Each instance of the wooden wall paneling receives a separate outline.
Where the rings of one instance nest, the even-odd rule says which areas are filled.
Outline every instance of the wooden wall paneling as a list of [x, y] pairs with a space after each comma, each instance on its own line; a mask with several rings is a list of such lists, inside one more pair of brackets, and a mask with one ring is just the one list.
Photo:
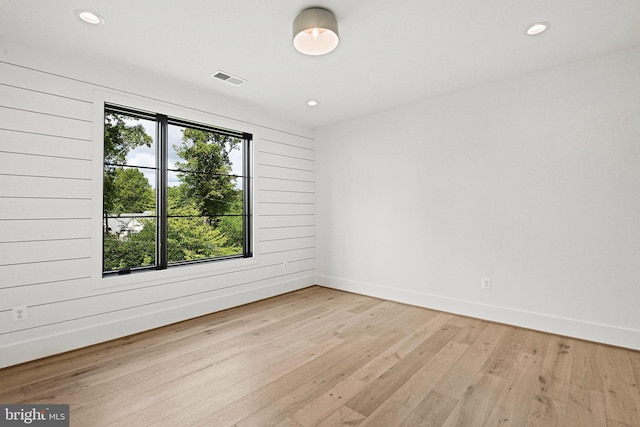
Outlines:
[[262, 132], [256, 139], [254, 144], [257, 150], [260, 150], [286, 154], [291, 153], [291, 154], [298, 153], [300, 157], [305, 157], [305, 153], [311, 156], [308, 158], [313, 159], [313, 155], [315, 143], [313, 139], [301, 136], [297, 136], [279, 132]]
[[314, 259], [315, 255], [315, 247], [308, 247], [310, 248], [297, 249], [286, 251], [270, 253], [261, 253], [260, 255], [261, 263], [266, 264], [276, 264], [281, 265], [281, 263], [285, 261], [289, 262], [293, 262], [296, 260], [303, 260]]
[[[86, 139], [71, 139], [60, 136], [54, 136], [43, 134], [34, 133], [30, 131], [0, 129], [0, 151], [29, 154], [37, 154], [43, 156], [75, 158], [78, 159], [91, 160], [93, 147], [90, 140]], [[0, 127], [8, 125], [6, 124], [0, 124]]]
[[297, 169], [261, 164], [258, 178], [264, 177], [277, 178], [307, 182], [314, 182], [314, 172], [310, 170]]
[[83, 178], [57, 178], [34, 176], [4, 175], [0, 174], [0, 197], [33, 198], [66, 198], [91, 199], [92, 184], [91, 180]]
[[22, 88], [27, 88], [32, 90], [79, 100], [90, 101], [93, 99], [93, 94], [94, 88], [90, 85], [81, 81], [52, 73], [18, 65], [0, 61], [0, 74], [2, 77], [2, 83]]
[[90, 252], [90, 244], [91, 242], [89, 238], [81, 238], [77, 239], [47, 240], [41, 240], [22, 242], [18, 242], [0, 243], [0, 266], [19, 264], [47, 262], [70, 259], [74, 259], [85, 258]]
[[[0, 336], [6, 348], [21, 348], [19, 343], [26, 343], [27, 351], [42, 354], [35, 343], [42, 340], [57, 348], [49, 337], [60, 335], [71, 339], [70, 347], [93, 342], [92, 329], [99, 331], [99, 337], [109, 338], [197, 315], [267, 296], [312, 284], [314, 273], [313, 227], [315, 223], [313, 139], [262, 127], [247, 129], [255, 134], [253, 175], [256, 205], [254, 217], [256, 263], [228, 271], [216, 263], [192, 270], [185, 266], [183, 275], [145, 272], [128, 281], [96, 276], [96, 229], [102, 226], [99, 218], [92, 218], [97, 200], [93, 200], [97, 178], [94, 139], [96, 110], [94, 104], [95, 90], [102, 88], [89, 82], [6, 63], [0, 63], [0, 220]], [[28, 305], [30, 318], [24, 322], [11, 322], [11, 308], [17, 305]], [[261, 244], [274, 252], [261, 254]], [[262, 227], [272, 227], [261, 236]]]
[[0, 84], [0, 106], [46, 114], [57, 115], [85, 121], [92, 121], [92, 102], [70, 98], [65, 96], [54, 95], [33, 90]]
[[314, 225], [309, 226], [299, 226], [281, 227], [261, 229], [260, 237], [262, 242], [275, 240], [296, 238], [309, 237], [315, 237], [315, 233], [316, 229]]
[[[37, 306], [55, 303], [66, 300], [78, 299], [91, 293], [91, 285], [89, 277], [73, 279], [68, 278], [60, 281], [50, 281], [38, 284], [8, 287], [2, 290], [3, 299], [0, 302], [0, 311], [5, 310], [9, 310], [13, 307], [18, 306]], [[13, 325], [17, 328], [21, 325]]]
[[58, 157], [53, 157], [29, 154], [17, 154], [4, 152], [0, 157], [0, 169], [2, 173], [8, 175], [31, 176], [42, 176], [87, 179], [91, 178], [91, 170], [92, 162], [86, 160], [82, 160]]
[[261, 165], [277, 165], [283, 167], [295, 168], [313, 171], [315, 170], [315, 161], [295, 156], [282, 154], [277, 154], [261, 151], [260, 153], [259, 160]]
[[268, 160], [272, 159], [277, 162], [276, 158], [284, 156], [295, 159], [299, 159], [301, 164], [312, 165], [315, 163], [315, 152], [313, 149], [270, 141], [258, 141], [257, 150], [257, 158], [263, 160], [267, 163], [272, 163]]
[[93, 224], [89, 218], [83, 219], [61, 219], [19, 220], [8, 220], [0, 221], [0, 242], [7, 242], [60, 239], [68, 239], [87, 238], [91, 237]]
[[311, 192], [281, 191], [283, 190], [259, 190], [259, 201], [264, 203], [268, 202], [277, 203], [315, 203], [315, 194]]
[[262, 216], [271, 215], [312, 215], [315, 211], [315, 203], [284, 203], [262, 202], [259, 205], [258, 215]]
[[67, 219], [84, 219], [91, 218], [91, 201], [82, 199], [35, 199], [13, 198], [4, 198], [0, 206], [0, 220], [10, 219], [15, 220]]
[[[22, 287], [20, 294], [24, 293], [26, 299], [30, 297], [32, 290], [27, 286], [39, 284], [46, 284], [52, 291], [57, 287], [50, 284], [62, 282], [69, 280], [85, 279], [91, 277], [91, 259], [88, 253], [85, 258], [65, 260], [35, 264], [27, 264], [7, 265], [0, 267], [0, 290], [2, 293], [4, 302], [4, 288], [13, 287]], [[47, 292], [43, 295], [50, 295]]]
[[69, 138], [90, 141], [93, 135], [92, 122], [65, 117], [19, 110], [2, 107], [0, 114], [0, 128], [10, 130]]
[[[37, 269], [30, 265], [0, 266], [0, 274], [3, 279], [1, 285], [3, 297], [0, 301], [0, 311], [10, 309], [15, 306], [28, 305], [38, 305], [76, 299], [86, 296], [93, 296], [109, 293], [127, 293], [123, 287], [118, 289], [107, 287], [96, 289], [92, 287], [90, 276], [90, 264], [89, 259], [75, 259], [40, 264]], [[289, 260], [285, 271], [279, 259], [266, 259], [262, 265], [276, 267], [269, 270], [273, 275], [303, 272], [308, 272], [314, 268], [314, 259], [309, 254], [305, 254], [308, 258], [293, 259]], [[212, 283], [219, 282], [225, 275], [206, 277], [201, 279], [206, 287], [212, 288]], [[251, 279], [256, 281], [264, 273], [265, 269], [259, 268]], [[152, 290], [155, 286], [151, 283], [148, 289]]]
[[258, 247], [258, 252], [262, 254], [301, 249], [310, 248], [315, 246], [315, 236], [310, 237], [290, 238], [259, 242]]
[[258, 190], [286, 191], [291, 192], [300, 192], [313, 193], [315, 190], [315, 186], [314, 182], [306, 181], [294, 181], [283, 178], [260, 176], [257, 187]]
[[49, 336], [73, 331], [78, 328], [85, 328], [100, 325], [106, 322], [115, 322], [146, 315], [149, 311], [156, 313], [190, 305], [210, 307], [201, 313], [204, 314], [216, 311], [216, 301], [228, 297], [257, 288], [263, 288], [289, 281], [300, 281], [300, 287], [310, 286], [311, 271], [286, 273], [279, 264], [267, 268], [257, 276], [254, 271], [253, 279], [241, 274], [225, 279], [224, 285], [218, 288], [214, 285], [215, 279], [211, 277], [195, 280], [179, 282], [179, 286], [170, 283], [160, 286], [115, 291], [93, 295], [87, 295], [72, 299], [30, 306], [28, 320], [20, 322], [12, 322], [10, 309], [0, 313], [0, 336], [19, 333], [21, 338], [26, 340], [35, 339], [43, 335]]
[[315, 215], [264, 215], [259, 217], [258, 229], [262, 230], [267, 228], [280, 227], [312, 226], [315, 224]]

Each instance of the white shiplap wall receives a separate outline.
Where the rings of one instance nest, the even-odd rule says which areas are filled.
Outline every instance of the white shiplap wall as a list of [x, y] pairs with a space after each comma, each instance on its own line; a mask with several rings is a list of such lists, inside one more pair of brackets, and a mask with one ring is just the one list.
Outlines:
[[[307, 132], [291, 131], [269, 119], [256, 124], [255, 113], [250, 118], [209, 113], [201, 98], [191, 110], [190, 99], [177, 99], [174, 90], [165, 94], [137, 92], [93, 82], [90, 74], [81, 79], [50, 71], [46, 66], [25, 65], [17, 61], [0, 61], [0, 367], [7, 366], [212, 312], [311, 285], [313, 281], [315, 264], [315, 225], [314, 142]], [[102, 100], [124, 97], [156, 107], [158, 111], [179, 110], [184, 118], [195, 118], [216, 125], [253, 133], [254, 258], [213, 263], [106, 279], [101, 278], [101, 118]], [[17, 322], [12, 321], [12, 307], [28, 306], [28, 320]]]

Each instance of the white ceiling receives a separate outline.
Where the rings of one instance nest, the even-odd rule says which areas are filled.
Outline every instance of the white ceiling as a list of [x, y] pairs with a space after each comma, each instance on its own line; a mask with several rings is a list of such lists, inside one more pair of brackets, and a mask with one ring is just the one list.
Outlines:
[[[304, 0], [0, 0], [0, 39], [80, 59], [137, 68], [196, 86], [215, 95], [220, 92], [256, 105], [307, 127], [314, 128], [438, 95], [640, 45], [640, 0], [323, 0], [319, 2]], [[296, 52], [292, 45], [291, 24], [298, 12], [309, 6], [322, 6], [334, 11], [339, 21], [341, 41], [336, 51], [321, 57], [309, 57]], [[95, 27], [81, 22], [74, 14], [75, 9], [90, 9], [104, 17], [105, 24]], [[244, 86], [235, 87], [208, 77], [218, 69], [249, 80]], [[550, 31], [531, 38], [523, 33], [528, 25], [540, 21], [551, 22]], [[312, 108], [305, 105], [308, 99], [317, 99], [321, 105]]]

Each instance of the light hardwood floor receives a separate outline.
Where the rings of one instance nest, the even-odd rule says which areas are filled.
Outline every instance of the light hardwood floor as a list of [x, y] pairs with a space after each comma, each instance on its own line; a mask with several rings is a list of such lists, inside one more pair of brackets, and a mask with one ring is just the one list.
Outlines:
[[319, 287], [314, 287], [68, 353], [0, 370], [0, 403], [69, 403], [72, 426], [272, 426], [329, 426], [350, 425], [373, 426], [568, 426], [583, 427], [640, 426], [640, 352], [622, 349], [424, 309]]

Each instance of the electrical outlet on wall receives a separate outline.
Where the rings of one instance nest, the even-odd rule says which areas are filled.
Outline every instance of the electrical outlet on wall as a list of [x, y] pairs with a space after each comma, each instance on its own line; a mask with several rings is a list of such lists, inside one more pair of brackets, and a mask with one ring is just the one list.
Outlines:
[[491, 279], [488, 277], [485, 277], [481, 278], [481, 285], [482, 289], [490, 289], [491, 287]]
[[14, 322], [17, 322], [26, 320], [28, 315], [27, 310], [27, 306], [21, 306], [17, 307], [12, 308], [12, 317]]

